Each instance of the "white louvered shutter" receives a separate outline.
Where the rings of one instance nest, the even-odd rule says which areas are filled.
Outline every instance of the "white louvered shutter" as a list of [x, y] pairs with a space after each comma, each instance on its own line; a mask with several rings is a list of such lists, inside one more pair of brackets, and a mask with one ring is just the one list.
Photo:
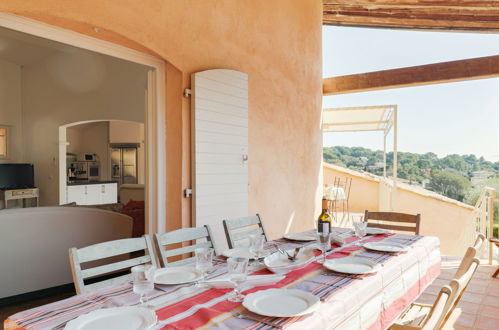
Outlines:
[[195, 226], [210, 225], [214, 234], [217, 247], [222, 252], [227, 246], [222, 220], [239, 217], [248, 216], [248, 74], [238, 71], [222, 69], [216, 69], [195, 73], [192, 77], [192, 145], [193, 197], [193, 217]]

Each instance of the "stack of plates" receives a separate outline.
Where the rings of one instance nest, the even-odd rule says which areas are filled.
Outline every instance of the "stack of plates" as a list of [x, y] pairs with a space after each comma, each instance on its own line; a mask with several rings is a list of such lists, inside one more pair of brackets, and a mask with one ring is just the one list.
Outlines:
[[304, 233], [293, 233], [285, 234], [284, 237], [286, 239], [296, 241], [315, 241], [316, 239], [316, 235], [313, 233], [306, 232]]
[[68, 322], [65, 328], [67, 330], [133, 330], [146, 329], [156, 324], [157, 322], [157, 317], [154, 310], [140, 307], [130, 306], [125, 307], [120, 307], [95, 310], [86, 314], [80, 316]]
[[341, 273], [359, 275], [375, 273], [379, 270], [380, 266], [374, 262], [365, 258], [357, 257], [344, 257], [346, 258], [333, 259], [327, 260], [324, 267], [332, 271]]
[[[250, 251], [248, 247], [243, 247], [241, 248], [236, 248], [230, 249], [223, 251], [222, 255], [228, 258], [231, 257], [238, 257], [252, 259], [256, 259], [256, 255]], [[269, 251], [263, 251], [263, 253], [261, 253], [261, 258], [265, 257], [269, 255]]]
[[316, 311], [320, 305], [320, 299], [312, 293], [295, 289], [268, 289], [248, 294], [243, 301], [243, 306], [250, 311], [260, 315], [272, 317], [294, 317], [309, 314]]
[[395, 252], [393, 253], [406, 251], [406, 247], [401, 244], [393, 242], [386, 242], [383, 241], [379, 242], [371, 242], [363, 244], [363, 247], [367, 249], [376, 251], [385, 252]]
[[[287, 255], [283, 254], [279, 252], [276, 252], [266, 257], [263, 262], [268, 269], [275, 273], [280, 274], [286, 273], [290, 271], [302, 268], [306, 266], [313, 261], [315, 256], [313, 252], [314, 248], [310, 246], [302, 248], [297, 256], [295, 262], [288, 259]], [[294, 255], [294, 249], [286, 250], [291, 256]]]
[[154, 272], [154, 283], [157, 284], [169, 285], [182, 284], [194, 282], [200, 280], [202, 277], [202, 273], [193, 266], [172, 266], [158, 269]]

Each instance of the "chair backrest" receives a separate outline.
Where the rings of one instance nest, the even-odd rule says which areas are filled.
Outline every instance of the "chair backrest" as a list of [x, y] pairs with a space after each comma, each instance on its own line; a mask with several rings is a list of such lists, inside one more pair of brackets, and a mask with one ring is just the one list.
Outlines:
[[350, 191], [351, 190], [352, 178], [350, 177], [335, 177], [334, 180], [334, 187], [344, 188], [343, 189], [345, 194], [345, 198], [348, 202], [349, 199]]
[[445, 317], [449, 309], [450, 302], [454, 294], [451, 287], [445, 284], [440, 291], [427, 317], [422, 325], [422, 329], [427, 330], [431, 330], [440, 329], [443, 325], [445, 321]]
[[432, 308], [428, 317], [423, 325], [423, 329], [441, 329], [450, 316], [454, 309], [458, 304], [463, 294], [476, 271], [480, 263], [479, 259], [475, 257], [477, 252], [475, 247], [469, 247], [454, 277], [449, 284], [443, 287]]
[[[78, 249], [74, 248], [69, 248], [69, 257], [73, 279], [77, 294], [87, 293], [109, 285], [124, 283], [131, 279], [130, 268], [137, 265], [150, 263], [156, 267], [156, 259], [153, 246], [149, 235], [142, 236], [144, 237], [121, 239], [92, 245]], [[106, 275], [106, 279], [90, 284], [85, 284], [85, 280], [90, 278], [94, 279]], [[94, 262], [87, 268], [83, 269], [82, 264], [90, 262]], [[129, 273], [112, 277], [112, 275], [121, 271]], [[145, 252], [140, 256], [134, 256], [135, 252]], [[101, 259], [112, 258], [109, 260], [103, 260]], [[97, 267], [94, 263], [98, 263]]]
[[[202, 227], [190, 228], [184, 228], [161, 234], [155, 234], [154, 237], [158, 252], [159, 260], [161, 267], [165, 267], [167, 264], [177, 266], [193, 262], [195, 261], [195, 257], [190, 257], [176, 261], [168, 262], [168, 258], [193, 253], [196, 249], [205, 247], [212, 248], [216, 251], [216, 247], [214, 242], [212, 239], [213, 235], [209, 226], [206, 225]], [[178, 247], [178, 244], [185, 242], [193, 243], [191, 245]], [[177, 244], [175, 247], [168, 247], [173, 244]], [[203, 242], [198, 242], [198, 240], [205, 241]]]
[[420, 214], [415, 215], [402, 213], [390, 212], [370, 212], [366, 210], [364, 219], [368, 222], [368, 227], [380, 228], [392, 230], [406, 232], [410, 232], [419, 235], [421, 216]]
[[480, 250], [485, 239], [485, 235], [481, 233], [478, 233], [473, 246], [477, 251]]
[[250, 235], [263, 235], [266, 242], [267, 240], [266, 234], [259, 214], [254, 215], [256, 216], [251, 216], [227, 220], [223, 220], [223, 224], [229, 248], [234, 248], [242, 244], [243, 241], [247, 241]]
[[452, 289], [454, 294], [450, 303], [450, 308], [446, 315], [446, 319], [449, 317], [452, 310], [456, 307], [473, 276], [478, 268], [480, 261], [478, 258], [474, 257], [476, 254], [476, 249], [473, 247], [469, 247], [454, 277], [450, 282], [450, 286]]

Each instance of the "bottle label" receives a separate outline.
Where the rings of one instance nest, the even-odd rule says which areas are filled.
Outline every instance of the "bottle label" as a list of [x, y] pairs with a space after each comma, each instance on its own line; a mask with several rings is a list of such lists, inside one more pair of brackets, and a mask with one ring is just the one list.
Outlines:
[[329, 234], [329, 224], [324, 222], [319, 224], [319, 233], [324, 234]]

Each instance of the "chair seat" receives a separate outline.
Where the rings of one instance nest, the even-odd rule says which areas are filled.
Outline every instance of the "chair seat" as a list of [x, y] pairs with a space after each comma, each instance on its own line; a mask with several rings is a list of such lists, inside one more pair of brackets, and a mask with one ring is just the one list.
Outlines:
[[395, 330], [396, 329], [401, 329], [420, 328], [431, 310], [432, 306], [427, 304], [413, 303], [395, 322], [389, 329]]

